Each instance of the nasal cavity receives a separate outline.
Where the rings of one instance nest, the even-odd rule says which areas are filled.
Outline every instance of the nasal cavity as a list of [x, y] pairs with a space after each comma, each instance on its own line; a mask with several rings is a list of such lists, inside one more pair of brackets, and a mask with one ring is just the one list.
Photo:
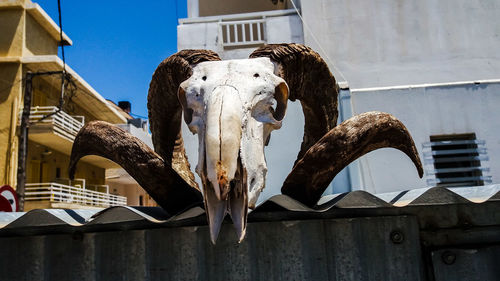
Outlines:
[[227, 173], [222, 164], [220, 160], [217, 163], [216, 167], [217, 175], [217, 180], [218, 182], [221, 195], [221, 200], [226, 200], [229, 192], [230, 190], [230, 185], [227, 177]]

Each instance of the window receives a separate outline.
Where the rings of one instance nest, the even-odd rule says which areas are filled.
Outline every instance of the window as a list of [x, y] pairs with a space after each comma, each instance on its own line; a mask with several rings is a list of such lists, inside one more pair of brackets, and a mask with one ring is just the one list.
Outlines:
[[491, 183], [491, 177], [484, 174], [489, 172], [489, 168], [483, 166], [488, 159], [487, 153], [484, 140], [478, 140], [473, 132], [468, 134], [440, 135], [430, 137], [430, 142], [423, 144], [424, 154], [424, 164], [426, 165], [427, 179], [427, 184], [433, 186], [472, 186], [483, 185], [486, 183]]

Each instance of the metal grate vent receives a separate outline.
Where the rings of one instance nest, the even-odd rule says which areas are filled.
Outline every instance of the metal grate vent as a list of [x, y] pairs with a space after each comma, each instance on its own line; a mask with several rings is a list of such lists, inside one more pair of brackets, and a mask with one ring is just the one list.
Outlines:
[[424, 158], [424, 163], [426, 167], [427, 177], [427, 184], [433, 186], [473, 186], [482, 185], [492, 182], [491, 177], [484, 174], [489, 172], [489, 168], [484, 166], [484, 162], [488, 160], [487, 152], [484, 140], [477, 140], [475, 134], [448, 135], [431, 136], [429, 142], [423, 144]]

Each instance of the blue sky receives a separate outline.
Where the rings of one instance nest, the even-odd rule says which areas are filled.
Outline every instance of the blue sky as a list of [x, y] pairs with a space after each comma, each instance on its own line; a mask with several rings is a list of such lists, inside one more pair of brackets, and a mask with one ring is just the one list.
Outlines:
[[[147, 93], [151, 76], [159, 63], [177, 50], [177, 38], [176, 34], [177, 18], [185, 18], [187, 14], [186, 0], [143, 1], [140, 6], [137, 1], [118, 1], [114, 0], [102, 1], [91, 0], [87, 1], [61, 0], [63, 31], [73, 40], [73, 46], [65, 46], [66, 63], [72, 68], [105, 98], [117, 102], [121, 100], [129, 100], [132, 104], [132, 113], [143, 116], [147, 116]], [[58, 23], [57, 0], [33, 0], [38, 4]]]

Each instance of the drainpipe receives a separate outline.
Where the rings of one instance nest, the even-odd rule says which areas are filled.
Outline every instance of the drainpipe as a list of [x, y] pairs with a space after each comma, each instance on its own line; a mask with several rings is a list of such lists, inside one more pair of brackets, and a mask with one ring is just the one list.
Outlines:
[[25, 192], [26, 174], [27, 143], [28, 132], [29, 126], [29, 119], [31, 103], [32, 91], [32, 80], [35, 75], [31, 72], [27, 72], [25, 80], [24, 103], [23, 110], [21, 118], [19, 139], [18, 158], [17, 186], [16, 191], [18, 196], [19, 204], [19, 211], [24, 211]]

